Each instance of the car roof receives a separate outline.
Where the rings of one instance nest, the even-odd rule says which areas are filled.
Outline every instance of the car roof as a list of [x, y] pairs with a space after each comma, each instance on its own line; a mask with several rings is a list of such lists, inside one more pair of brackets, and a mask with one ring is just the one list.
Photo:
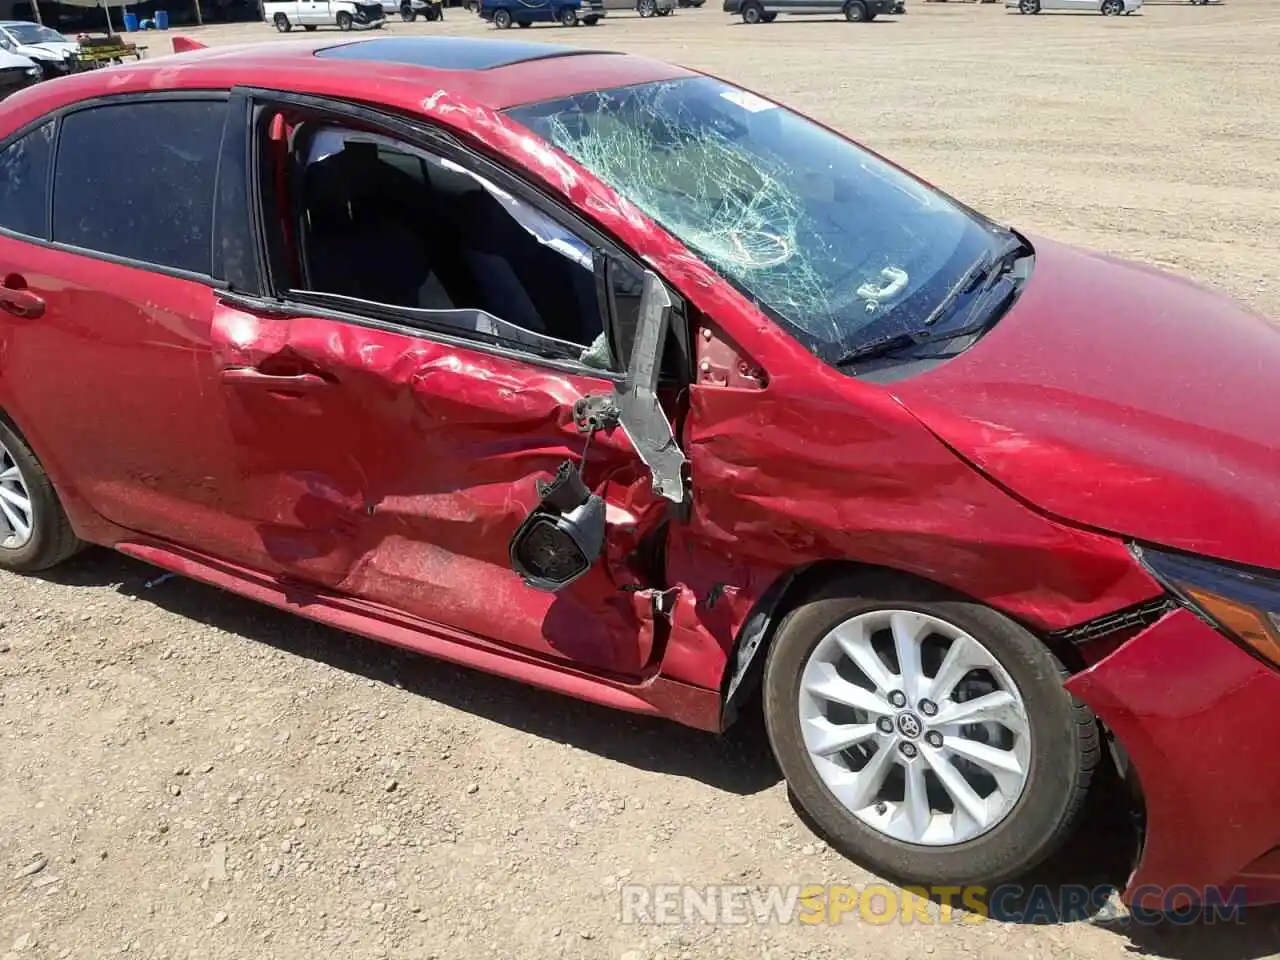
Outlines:
[[[443, 91], [496, 110], [584, 92], [695, 75], [690, 70], [665, 62], [623, 53], [520, 40], [424, 36], [344, 39], [325, 37], [208, 48], [116, 66], [109, 71], [92, 71], [62, 80], [64, 90], [70, 90], [67, 81], [83, 80], [93, 91], [80, 96], [94, 96], [121, 89], [124, 72], [149, 76], [151, 89], [252, 85], [317, 92], [340, 81], [344, 95], [372, 102], [393, 103], [411, 96], [419, 98]], [[97, 74], [107, 75], [110, 85]]]

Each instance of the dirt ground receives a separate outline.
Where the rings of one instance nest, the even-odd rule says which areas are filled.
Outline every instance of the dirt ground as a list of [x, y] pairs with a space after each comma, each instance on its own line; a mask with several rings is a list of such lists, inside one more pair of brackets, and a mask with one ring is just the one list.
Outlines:
[[[48, 578], [0, 578], [0, 957], [370, 958], [835, 958], [1029, 960], [1157, 956], [1189, 960], [1248, 960], [1280, 953], [1280, 912], [1257, 910], [1243, 926], [1148, 927], [1125, 923], [884, 925], [852, 917], [842, 925], [623, 925], [618, 886], [674, 882], [747, 884], [868, 883], [875, 878], [826, 849], [796, 815], [754, 724], [725, 739], [617, 714], [366, 643], [176, 578], [153, 583], [157, 571], [97, 550]], [[619, 15], [570, 39], [682, 61], [778, 95], [911, 167], [961, 198], [1020, 227], [1156, 263], [1207, 281], [1280, 319], [1280, 2], [1237, 0], [1216, 7], [1149, 3], [1140, 16], [1008, 15], [1001, 6], [911, 2], [910, 15], [867, 25], [806, 21], [747, 28], [712, 6], [659, 21]], [[1049, 868], [1052, 877], [1124, 879], [1122, 834], [1100, 808], [1086, 836]], [[444, 24], [389, 24], [385, 33], [485, 35], [490, 28], [457, 9]], [[210, 44], [274, 38], [265, 24], [192, 30]], [[566, 41], [563, 29], [534, 28], [520, 38]], [[168, 44], [163, 35], [147, 34], [154, 55]]]

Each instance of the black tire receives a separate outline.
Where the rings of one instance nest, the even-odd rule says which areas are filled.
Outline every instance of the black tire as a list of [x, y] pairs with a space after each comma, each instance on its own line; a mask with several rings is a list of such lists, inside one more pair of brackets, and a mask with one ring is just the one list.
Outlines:
[[598, 24], [600, 19], [598, 16], [589, 16], [584, 18], [582, 22], [589, 27], [594, 26]]
[[868, 18], [868, 12], [866, 7], [862, 0], [851, 0], [844, 8], [844, 13], [845, 17], [848, 22], [865, 22]]
[[[1077, 822], [1101, 751], [1098, 728], [1092, 713], [1068, 694], [1062, 685], [1066, 672], [1059, 660], [1033, 635], [1000, 613], [912, 579], [886, 574], [833, 582], [785, 616], [766, 660], [763, 695], [767, 732], [777, 760], [796, 800], [840, 852], [884, 877], [904, 883], [992, 885], [1024, 874], [1059, 848]], [[857, 614], [880, 609], [902, 609], [924, 613], [954, 625], [980, 641], [997, 658], [1022, 695], [1031, 743], [1028, 775], [1023, 791], [1006, 816], [987, 832], [953, 846], [919, 845], [893, 839], [859, 819], [838, 801], [818, 775], [804, 743], [799, 712], [799, 693], [804, 667], [815, 647], [834, 626]]]
[[411, 23], [416, 21], [417, 13], [410, 4], [405, 4], [400, 7], [400, 17], [403, 22]]
[[762, 19], [762, 23], [770, 23], [774, 22], [777, 16], [777, 12], [770, 12], [763, 14]]
[[339, 11], [336, 17], [336, 23], [339, 29], [343, 31], [348, 31], [352, 29], [353, 23], [353, 19], [351, 15], [345, 11]]
[[17, 468], [31, 505], [31, 536], [20, 546], [8, 547], [0, 539], [0, 569], [18, 572], [34, 572], [51, 568], [77, 553], [84, 545], [75, 535], [55, 491], [42, 466], [23, 438], [0, 417], [0, 443], [7, 455], [0, 467], [7, 469], [11, 464]]
[[741, 15], [744, 22], [749, 25], [758, 24], [764, 22], [764, 11], [760, 4], [755, 2], [751, 2], [744, 5], [741, 9]]
[[1026, 15], [1034, 15], [1039, 13], [1041, 8], [1040, 4], [1040, 0], [1019, 0], [1019, 12]]
[[499, 9], [494, 12], [493, 17], [493, 21], [496, 27], [500, 29], [509, 29], [512, 24], [512, 18], [510, 12], [504, 9]]
[[317, 25], [304, 25], [303, 29], [307, 32], [313, 32], [317, 29]]
[[573, 27], [577, 25], [578, 20], [576, 11], [570, 7], [562, 7], [557, 12], [557, 19], [561, 26], [566, 27]]
[[292, 29], [292, 25], [287, 16], [282, 13], [277, 13], [273, 19], [273, 23], [278, 32], [283, 33], [289, 33]]
[[637, 0], [635, 9], [639, 16], [643, 18], [649, 18], [655, 16], [657, 9], [657, 0]]
[[1100, 10], [1103, 16], [1119, 16], [1125, 12], [1125, 5], [1123, 0], [1103, 0]]

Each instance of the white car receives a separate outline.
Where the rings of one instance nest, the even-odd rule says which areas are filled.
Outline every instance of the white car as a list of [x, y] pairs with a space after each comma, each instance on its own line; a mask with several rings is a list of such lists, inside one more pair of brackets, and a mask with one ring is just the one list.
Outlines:
[[42, 77], [41, 68], [29, 58], [0, 49], [0, 99], [40, 81]]
[[1021, 14], [1037, 14], [1043, 11], [1091, 11], [1110, 16], [1127, 15], [1142, 8], [1143, 0], [1005, 0], [1006, 8], [1018, 10]]
[[269, 0], [263, 4], [264, 19], [282, 33], [287, 33], [298, 25], [311, 32], [321, 26], [336, 26], [341, 30], [364, 29], [381, 27], [385, 21], [382, 2], [366, 2], [362, 0]]
[[8, 52], [34, 61], [41, 69], [44, 79], [71, 73], [73, 58], [80, 50], [79, 44], [49, 27], [26, 21], [0, 21], [0, 47]]

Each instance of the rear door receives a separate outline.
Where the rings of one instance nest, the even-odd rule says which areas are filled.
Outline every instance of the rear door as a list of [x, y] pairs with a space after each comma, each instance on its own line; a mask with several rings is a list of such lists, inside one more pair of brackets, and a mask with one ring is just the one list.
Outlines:
[[[655, 604], [660, 583], [660, 529], [668, 509], [622, 429], [587, 437], [574, 408], [585, 396], [610, 397], [621, 377], [610, 320], [635, 314], [642, 270], [604, 243], [489, 164], [429, 135], [428, 130], [338, 103], [258, 93], [257, 148], [264, 239], [276, 300], [227, 296], [215, 319], [214, 334], [233, 431], [244, 511], [236, 520], [260, 531], [266, 566], [298, 580], [523, 652], [616, 676], [643, 675], [655, 646]], [[549, 481], [566, 462], [580, 468], [588, 486], [607, 500], [608, 552], [586, 575], [558, 593], [533, 588], [512, 570], [511, 538], [540, 501], [539, 482]]]
[[[228, 527], [223, 503], [235, 480], [228, 473], [230, 438], [210, 341], [215, 303], [213, 217], [220, 153], [229, 116], [227, 96], [190, 94], [183, 96], [131, 96], [77, 107], [16, 138], [3, 155], [20, 166], [40, 156], [53, 161], [52, 199], [42, 183], [23, 180], [22, 219], [0, 220], [0, 273], [5, 291], [0, 297], [0, 347], [6, 403], [21, 426], [39, 437], [38, 452], [54, 461], [98, 513], [122, 527], [222, 556], [243, 557], [253, 552], [245, 541], [253, 532]], [[9, 197], [0, 206], [16, 211]]]

